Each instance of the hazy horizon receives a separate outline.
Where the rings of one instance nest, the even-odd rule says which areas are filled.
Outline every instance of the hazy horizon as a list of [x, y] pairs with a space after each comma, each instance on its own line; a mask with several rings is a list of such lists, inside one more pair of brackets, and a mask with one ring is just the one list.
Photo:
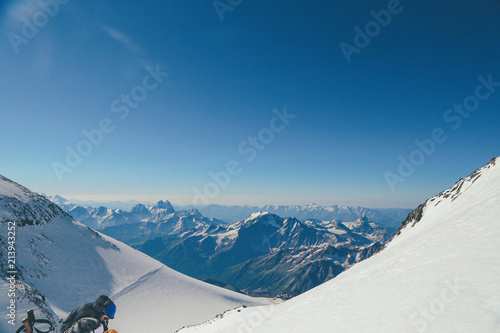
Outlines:
[[180, 198], [175, 196], [120, 196], [122, 195], [115, 196], [83, 195], [84, 196], [74, 195], [46, 194], [51, 196], [58, 195], [69, 201], [107, 203], [112, 203], [116, 202], [121, 203], [137, 203], [153, 205], [160, 201], [168, 201], [174, 206], [184, 207], [216, 205], [225, 206], [258, 206], [260, 207], [268, 205], [277, 206], [305, 206], [316, 205], [324, 207], [335, 206], [346, 206], [353, 207], [358, 206], [362, 207], [382, 209], [387, 208], [398, 208], [411, 209], [417, 207], [399, 207], [395, 206], [379, 207], [356, 204], [328, 202], [325, 203], [300, 201], [290, 203], [277, 200], [275, 201], [263, 201], [265, 198], [258, 197], [244, 201], [236, 202], [230, 200], [196, 205], [189, 201], [191, 197]]

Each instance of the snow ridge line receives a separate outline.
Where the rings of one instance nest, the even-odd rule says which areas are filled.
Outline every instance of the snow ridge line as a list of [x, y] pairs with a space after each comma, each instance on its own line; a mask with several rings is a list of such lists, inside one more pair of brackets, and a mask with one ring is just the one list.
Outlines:
[[[443, 201], [447, 199], [451, 196], [451, 201], [453, 201], [472, 186], [474, 182], [482, 176], [486, 170], [489, 170], [496, 165], [496, 162], [500, 157], [496, 157], [491, 159], [485, 166], [477, 169], [467, 176], [457, 181], [453, 186], [426, 200], [425, 202], [409, 213], [406, 219], [397, 230], [393, 237], [389, 240], [374, 253], [376, 254], [384, 250], [391, 241], [400, 235], [402, 231], [409, 225], [413, 227], [419, 222], [422, 217], [424, 209], [433, 203], [436, 206]], [[467, 186], [462, 189], [463, 185]]]
[[165, 266], [160, 266], [160, 267], [156, 269], [145, 274], [136, 280], [135, 282], [124, 288], [119, 292], [111, 296], [113, 299], [119, 297], [124, 294], [128, 293], [129, 291], [133, 290], [138, 287], [152, 276], [162, 269]]

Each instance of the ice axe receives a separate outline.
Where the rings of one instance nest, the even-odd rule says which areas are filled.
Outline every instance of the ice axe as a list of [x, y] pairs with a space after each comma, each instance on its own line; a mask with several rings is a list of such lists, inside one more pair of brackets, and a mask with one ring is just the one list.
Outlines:
[[23, 318], [22, 322], [25, 328], [25, 332], [28, 333], [32, 333], [33, 331], [33, 327], [35, 320], [34, 311], [32, 310], [28, 310], [27, 313], [27, 318]]

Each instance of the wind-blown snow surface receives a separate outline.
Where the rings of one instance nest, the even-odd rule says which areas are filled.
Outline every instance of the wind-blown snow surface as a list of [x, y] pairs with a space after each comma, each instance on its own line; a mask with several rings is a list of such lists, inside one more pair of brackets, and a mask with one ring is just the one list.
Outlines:
[[182, 333], [243, 332], [277, 333], [282, 332], [440, 332], [500, 332], [500, 157], [459, 182], [452, 188], [427, 201], [423, 207], [420, 221], [410, 221], [397, 237], [392, 240], [383, 251], [360, 263], [328, 282], [280, 305], [245, 309], [240, 312], [232, 311], [222, 318], [183, 330]]
[[[200, 323], [228, 310], [243, 305], [262, 305], [261, 301], [195, 280], [173, 270], [120, 242], [96, 232], [76, 221], [46, 199], [0, 176], [0, 224], [4, 231], [0, 236], [0, 243], [5, 247], [7, 232], [7, 221], [22, 221], [16, 228], [16, 262], [19, 273], [17, 299], [17, 326], [7, 324], [7, 307], [1, 306], [0, 332], [15, 332], [28, 308], [34, 308], [36, 315], [54, 320], [64, 319], [71, 310], [85, 303], [93, 301], [101, 294], [110, 295], [117, 305], [117, 316], [109, 325], [121, 333], [154, 332], [173, 332], [185, 325]], [[4, 270], [0, 276], [0, 290], [5, 300], [7, 293]], [[24, 218], [25, 212], [29, 212], [29, 219]]]

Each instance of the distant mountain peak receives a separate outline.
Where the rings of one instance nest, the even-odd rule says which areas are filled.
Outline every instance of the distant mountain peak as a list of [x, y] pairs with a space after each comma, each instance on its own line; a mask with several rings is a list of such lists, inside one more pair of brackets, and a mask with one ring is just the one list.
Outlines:
[[356, 222], [361, 222], [368, 223], [372, 222], [365, 216], [361, 216], [363, 217], [358, 218]]
[[166, 201], [161, 200], [157, 202], [157, 204], [152, 208], [164, 209], [173, 213], [175, 210], [171, 204], [168, 200]]
[[108, 208], [103, 206], [100, 206], [95, 209], [95, 210], [98, 215], [107, 214], [108, 210]]
[[192, 215], [194, 215], [200, 217], [203, 215], [199, 212], [199, 210], [195, 208], [192, 209], [186, 211], [188, 212], [188, 213]]
[[244, 224], [249, 225], [257, 224], [268, 225], [272, 226], [276, 228], [281, 228], [283, 224], [283, 218], [275, 214], [266, 211], [264, 212], [261, 211], [253, 213], [245, 220], [244, 219]]
[[259, 211], [254, 213], [253, 213], [246, 219], [248, 220], [252, 220], [257, 219], [261, 217], [267, 215], [268, 215], [272, 214], [267, 211]]
[[133, 213], [137, 213], [141, 214], [148, 213], [149, 211], [147, 207], [145, 205], [141, 204], [138, 204], [134, 206], [131, 211]]
[[59, 195], [56, 195], [55, 194], [54, 199], [58, 200], [62, 202], [68, 202], [68, 200], [64, 198]]

